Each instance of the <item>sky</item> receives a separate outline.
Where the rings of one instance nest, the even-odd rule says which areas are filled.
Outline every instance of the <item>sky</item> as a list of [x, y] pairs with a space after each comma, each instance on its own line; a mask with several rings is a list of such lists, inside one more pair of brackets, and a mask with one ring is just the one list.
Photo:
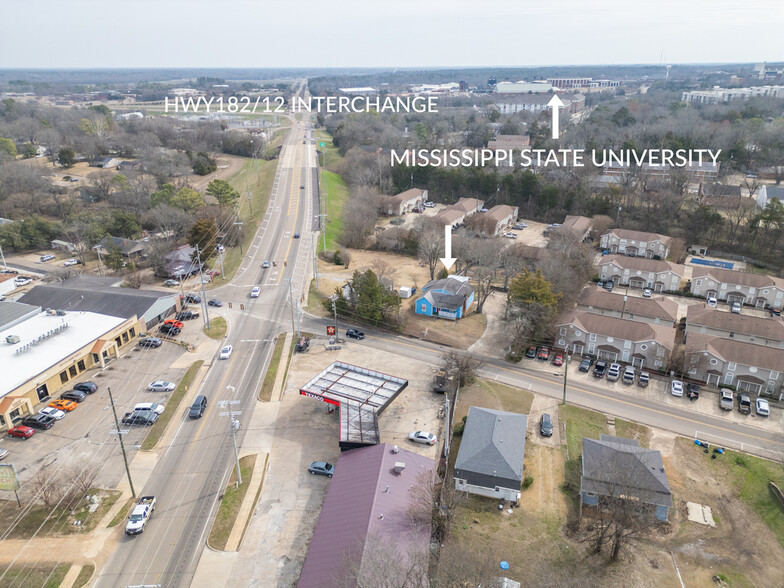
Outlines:
[[784, 62], [784, 9], [778, 0], [297, 0], [4, 0], [0, 28], [0, 68], [245, 67], [450, 67], [665, 63]]

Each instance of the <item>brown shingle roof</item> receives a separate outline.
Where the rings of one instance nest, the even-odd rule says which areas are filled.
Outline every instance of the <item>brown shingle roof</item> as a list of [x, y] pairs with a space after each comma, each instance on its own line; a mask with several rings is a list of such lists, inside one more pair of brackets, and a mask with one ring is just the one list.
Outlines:
[[624, 295], [607, 292], [606, 290], [592, 286], [588, 286], [581, 293], [577, 301], [578, 306], [591, 306], [595, 308], [620, 312], [624, 311], [634, 315], [657, 318], [674, 322], [677, 318], [678, 304], [666, 298], [644, 298], [632, 296], [628, 296], [624, 307]]
[[474, 212], [481, 208], [484, 203], [483, 201], [473, 198], [460, 198], [457, 203], [453, 206], [464, 211], [464, 212], [469, 213]]
[[705, 277], [711, 277], [718, 282], [722, 283], [753, 287], [757, 288], [766, 286], [770, 287], [774, 286], [784, 290], [784, 280], [770, 276], [759, 274], [755, 274], [732, 270], [708, 267], [695, 267], [692, 272], [692, 280]]
[[434, 218], [443, 223], [451, 225], [466, 214], [465, 210], [451, 206], [444, 209], [437, 214]]
[[608, 231], [604, 234], [612, 234], [616, 236], [620, 239], [632, 240], [640, 242], [645, 242], [649, 243], [655, 241], [659, 241], [668, 246], [669, 246], [673, 238], [658, 234], [641, 231], [615, 228]]
[[685, 352], [687, 357], [692, 354], [706, 351], [715, 355], [727, 362], [733, 362], [747, 366], [752, 366], [777, 371], [781, 371], [784, 364], [784, 349], [772, 347], [704, 334], [689, 333], [686, 340]]
[[507, 205], [497, 205], [492, 208], [485, 214], [485, 218], [491, 219], [495, 221], [503, 220], [507, 218], [511, 215], [517, 216], [518, 211], [518, 207], [511, 206]]
[[398, 203], [407, 202], [415, 198], [421, 197], [424, 192], [422, 189], [412, 188], [396, 195], [388, 197], [390, 202], [396, 202]]
[[575, 310], [564, 316], [562, 320], [558, 321], [558, 325], [573, 324], [588, 333], [594, 333], [610, 337], [637, 342], [654, 340], [665, 347], [673, 349], [676, 330], [671, 327], [600, 315], [583, 311]]
[[598, 264], [601, 266], [609, 264], [613, 264], [623, 269], [658, 273], [660, 272], [671, 271], [682, 278], [684, 274], [684, 269], [682, 265], [676, 264], [661, 260], [657, 260], [640, 257], [633, 257], [616, 254], [603, 256]]
[[690, 305], [687, 310], [687, 326], [702, 326], [766, 338], [771, 340], [784, 341], [784, 323], [776, 319], [769, 319], [742, 314], [737, 314], [716, 310], [704, 304]]
[[569, 231], [575, 235], [578, 239], [582, 239], [593, 226], [593, 219], [587, 217], [581, 216], [567, 215], [559, 230], [565, 231]]
[[513, 246], [520, 254], [524, 259], [539, 260], [547, 259], [552, 256], [552, 251], [544, 247], [540, 247], [525, 245], [521, 243], [518, 243]]

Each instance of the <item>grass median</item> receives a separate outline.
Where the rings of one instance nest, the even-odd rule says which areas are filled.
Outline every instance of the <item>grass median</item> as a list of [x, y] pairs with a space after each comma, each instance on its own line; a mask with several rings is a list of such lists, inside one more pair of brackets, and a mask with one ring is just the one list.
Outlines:
[[71, 566], [71, 563], [49, 563], [41, 562], [33, 565], [17, 564], [11, 566], [6, 569], [0, 582], [0, 588], [16, 586], [36, 586], [46, 588], [58, 588], [61, 584]]
[[125, 520], [129, 516], [132, 509], [137, 502], [137, 498], [132, 497], [128, 498], [124, 506], [120, 509], [106, 527], [109, 528], [116, 526]]
[[[237, 517], [249, 486], [254, 469], [257, 455], [253, 454], [240, 459], [240, 469], [243, 481], [239, 488], [236, 487], [236, 465], [233, 471], [224, 494], [209, 536], [208, 543], [212, 549], [224, 550], [233, 529], [237, 521]], [[247, 521], [241, 523], [246, 526]], [[251, 514], [254, 508], [250, 510]]]
[[87, 584], [92, 577], [95, 571], [95, 566], [91, 564], [83, 566], [73, 584], [71, 588], [81, 588]]
[[261, 389], [258, 396], [258, 400], [264, 402], [270, 401], [276, 378], [285, 342], [286, 333], [279, 335], [274, 348], [271, 360], [263, 381]]
[[222, 317], [215, 317], [210, 319], [210, 325], [209, 329], [205, 328], [203, 330], [207, 336], [213, 339], [221, 339], [226, 336], [227, 328], [227, 324], [226, 320]]
[[142, 444], [142, 450], [149, 450], [155, 447], [165, 431], [168, 424], [172, 419], [176, 413], [181, 402], [188, 390], [203, 362], [203, 359], [195, 362], [190, 366], [172, 394], [166, 405], [165, 410], [151, 428]]

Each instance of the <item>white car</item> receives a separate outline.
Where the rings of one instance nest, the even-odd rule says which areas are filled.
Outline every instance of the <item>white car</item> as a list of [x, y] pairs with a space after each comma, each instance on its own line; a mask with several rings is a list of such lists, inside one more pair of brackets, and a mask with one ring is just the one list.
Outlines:
[[230, 358], [231, 354], [232, 354], [233, 348], [231, 345], [227, 345], [221, 349], [221, 351], [219, 355], [219, 359], [226, 359]]
[[64, 266], [68, 267], [71, 266], [77, 265], [80, 263], [78, 259], [74, 258], [70, 258], [72, 259], [69, 259], [64, 262]]
[[250, 294], [251, 299], [252, 298], [258, 298], [260, 294], [260, 287], [258, 286], [254, 286]]
[[408, 436], [409, 440], [419, 443], [433, 445], [437, 442], [437, 438], [434, 434], [424, 431], [418, 431], [414, 432], [410, 432]]
[[756, 400], [756, 414], [763, 416], [770, 416], [769, 404], [767, 400], [759, 397]]
[[683, 382], [679, 380], [673, 380], [671, 383], [671, 392], [673, 396], [679, 397], [683, 397]]
[[507, 232], [503, 234], [504, 237], [512, 239], [516, 239], [517, 237], [518, 236], [514, 233], [510, 232]]
[[148, 384], [147, 391], [158, 391], [167, 392], [172, 391], [176, 388], [176, 384], [167, 381], [157, 380], [159, 381], [154, 381]]
[[137, 403], [134, 407], [133, 411], [153, 411], [159, 415], [163, 413], [165, 409], [163, 405], [156, 403]]
[[642, 295], [645, 298], [651, 298], [652, 294], [652, 290], [647, 288], [643, 290]]
[[40, 414], [54, 418], [56, 420], [60, 420], [65, 416], [65, 412], [61, 410], [57, 409], [53, 407], [46, 407], [39, 410], [39, 414]]
[[737, 314], [741, 314], [741, 310], [742, 306], [739, 302], [733, 302], [731, 305], [731, 313]]
[[20, 286], [24, 286], [31, 283], [32, 279], [24, 277], [16, 277], [14, 281], [15, 285], [19, 287]]
[[432, 208], [436, 206], [436, 204], [435, 203], [431, 201], [427, 201], [422, 205], [426, 208]]
[[707, 304], [709, 307], [716, 308], [718, 302], [716, 297], [714, 296], [708, 296], [707, 300]]

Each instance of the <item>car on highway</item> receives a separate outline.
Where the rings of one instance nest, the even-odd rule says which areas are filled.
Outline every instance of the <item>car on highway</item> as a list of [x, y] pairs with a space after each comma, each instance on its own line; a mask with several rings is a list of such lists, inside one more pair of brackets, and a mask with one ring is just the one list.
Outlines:
[[164, 286], [169, 287], [175, 287], [179, 285], [179, 284], [178, 280], [171, 279], [167, 279], [164, 283]]
[[22, 439], [26, 440], [35, 434], [36, 430], [30, 427], [21, 425], [17, 425], [8, 430], [8, 435], [12, 437], [22, 438]]
[[48, 407], [54, 410], [60, 411], [69, 412], [78, 407], [78, 403], [72, 400], [67, 400], [61, 399], [59, 400], [55, 400], [49, 403]]
[[99, 389], [96, 383], [89, 381], [84, 382], [78, 383], [73, 386], [73, 389], [88, 394], [92, 394], [94, 393]]
[[154, 348], [159, 348], [162, 344], [162, 340], [158, 338], [152, 337], [147, 337], [140, 340], [138, 344], [141, 347]]
[[265, 260], [262, 264], [262, 269], [266, 269], [270, 267], [270, 262], [267, 260]]
[[550, 351], [548, 347], [541, 347], [538, 354], [538, 359], [541, 360], [546, 361], [549, 357]]
[[139, 411], [152, 411], [160, 415], [164, 412], [165, 408], [163, 405], [156, 403], [137, 403], [134, 407], [134, 412]]
[[218, 307], [222, 307], [223, 305], [222, 301], [218, 299], [213, 298], [213, 299], [208, 300], [207, 304], [209, 305], [207, 306]]
[[147, 411], [137, 411], [126, 413], [122, 419], [122, 423], [128, 425], [142, 425], [151, 426], [158, 420], [158, 414], [153, 411], [145, 410]]
[[346, 334], [346, 336], [350, 338], [354, 338], [358, 340], [362, 340], [366, 337], [365, 336], [364, 332], [360, 331], [361, 330], [350, 328], [352, 329], [347, 329]]
[[295, 239], [299, 239], [300, 238], [300, 234], [297, 232], [296, 231], [293, 235], [294, 240]]
[[408, 439], [414, 442], [419, 443], [433, 445], [437, 442], [437, 436], [429, 432], [423, 431], [415, 431], [408, 434]]
[[652, 290], [648, 288], [645, 288], [642, 293], [642, 296], [645, 298], [651, 298], [652, 294]]
[[769, 416], [770, 412], [768, 400], [758, 397], [757, 397], [755, 402], [756, 406], [756, 414], [762, 416]]
[[551, 416], [547, 413], [543, 413], [540, 418], [540, 435], [547, 437], [551, 437], [553, 433], [553, 425]]
[[537, 353], [537, 347], [534, 345], [530, 345], [526, 351], [526, 357], [532, 359], [536, 357]]
[[[300, 185], [300, 189], [305, 189], [305, 185]], [[303, 144], [307, 142], [305, 141], [303, 141]]]
[[200, 304], [202, 299], [198, 296], [193, 294], [189, 294], [185, 296], [185, 302], [187, 303]]
[[593, 372], [594, 377], [599, 378], [603, 378], [606, 372], [607, 368], [607, 362], [604, 360], [599, 360], [594, 367]]
[[194, 419], [200, 418], [202, 417], [207, 405], [207, 398], [203, 395], [198, 395], [189, 409], [189, 413], [188, 414], [189, 418]]
[[56, 256], [52, 254], [47, 254], [40, 256], [40, 261], [43, 262], [47, 262], [56, 259]]
[[72, 390], [64, 393], [59, 396], [59, 400], [68, 400], [80, 403], [86, 399], [86, 393], [76, 390]]
[[310, 464], [308, 468], [308, 472], [313, 475], [321, 475], [326, 476], [331, 478], [333, 476], [335, 467], [334, 465], [327, 462], [317, 461]]
[[71, 258], [67, 260], [66, 259], [63, 265], [66, 267], [69, 267], [77, 265], [81, 263], [79, 259], [75, 258]]
[[682, 381], [678, 380], [672, 380], [671, 383], [671, 391], [672, 395], [678, 397], [682, 397], [684, 388]]
[[562, 366], [564, 361], [564, 355], [560, 353], [556, 353], [554, 356], [552, 363], [555, 366]]
[[434, 208], [436, 205], [436, 203], [431, 201], [428, 201], [423, 203], [423, 207], [428, 208]]
[[180, 312], [176, 315], [177, 320], [191, 320], [199, 317], [201, 312], [197, 311], [189, 310], [185, 310]]
[[157, 380], [149, 383], [147, 387], [147, 391], [166, 392], [175, 390], [177, 384], [170, 382], [161, 380]]
[[46, 430], [52, 427], [56, 421], [54, 418], [46, 415], [36, 414], [37, 415], [32, 415], [22, 419], [21, 424], [39, 430]]
[[233, 351], [233, 346], [229, 345], [227, 345], [222, 348], [219, 355], [219, 359], [229, 359]]
[[250, 293], [250, 297], [253, 298], [257, 298], [260, 296], [260, 292], [261, 290], [259, 286], [254, 286], [251, 291]]
[[39, 410], [38, 413], [52, 418], [56, 420], [60, 420], [65, 417], [65, 412], [56, 408], [47, 406]]

